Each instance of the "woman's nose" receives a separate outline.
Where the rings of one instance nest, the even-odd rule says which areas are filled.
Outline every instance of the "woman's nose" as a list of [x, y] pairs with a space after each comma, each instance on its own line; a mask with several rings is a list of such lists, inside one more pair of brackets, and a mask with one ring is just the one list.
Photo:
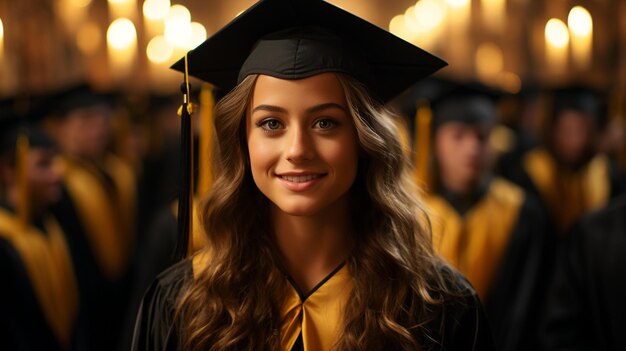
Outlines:
[[301, 127], [296, 127], [291, 129], [288, 135], [286, 155], [287, 160], [294, 162], [298, 162], [307, 161], [313, 159], [315, 152], [313, 142], [309, 133]]

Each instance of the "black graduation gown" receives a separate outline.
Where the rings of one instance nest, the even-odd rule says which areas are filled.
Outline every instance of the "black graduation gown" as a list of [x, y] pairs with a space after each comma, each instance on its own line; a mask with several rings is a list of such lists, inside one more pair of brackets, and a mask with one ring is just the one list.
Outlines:
[[68, 245], [75, 269], [79, 291], [81, 298], [80, 303], [81, 317], [84, 322], [81, 327], [90, 351], [101, 351], [118, 350], [121, 337], [123, 321], [128, 304], [128, 299], [130, 280], [130, 276], [126, 275], [117, 280], [111, 280], [106, 277], [96, 260], [80, 217], [77, 212], [76, 207], [64, 187], [61, 201], [53, 206], [52, 211], [66, 234]]
[[133, 329], [137, 314], [143, 295], [150, 285], [158, 275], [176, 262], [174, 255], [174, 251], [178, 237], [177, 221], [172, 210], [171, 204], [162, 208], [153, 219], [146, 232], [144, 242], [137, 247], [136, 256], [136, 261], [132, 278], [129, 304], [126, 313], [122, 335], [122, 345], [121, 350], [128, 350], [131, 344]]
[[[0, 204], [0, 267], [0, 350], [30, 351], [47, 350], [89, 350], [85, 342], [80, 311], [78, 310], [79, 300], [73, 269], [63, 232], [58, 230], [58, 225], [50, 219], [48, 215], [33, 219], [27, 228], [15, 227], [18, 220], [12, 207], [4, 203]], [[63, 313], [64, 317], [56, 314]]]
[[527, 195], [521, 208], [519, 218], [512, 233], [501, 264], [489, 293], [488, 298], [484, 303], [487, 315], [492, 324], [495, 340], [499, 350], [536, 350], [538, 346], [539, 323], [543, 317], [548, 283], [552, 277], [553, 267], [553, 255], [555, 244], [554, 235], [548, 234], [548, 226], [546, 217], [536, 199], [532, 196]]
[[31, 283], [20, 256], [11, 243], [0, 236], [0, 278], [3, 286], [0, 290], [0, 350], [24, 351], [47, 350], [53, 351], [62, 349], [46, 320], [37, 300]]
[[544, 338], [544, 350], [623, 350], [626, 344], [626, 196], [621, 196], [603, 210], [583, 217], [567, 240], [561, 255], [548, 307]]
[[[182, 287], [193, 277], [193, 268], [190, 260], [185, 260], [173, 266], [158, 276], [146, 292], [137, 317], [133, 341], [132, 351], [167, 351], [180, 350], [178, 330], [174, 315], [177, 302], [180, 296]], [[459, 296], [445, 302], [441, 318], [433, 321], [431, 331], [438, 331], [440, 323], [444, 325], [444, 334], [438, 337], [439, 344], [431, 343], [423, 346], [431, 350], [493, 350], [493, 342], [490, 329], [479, 300], [470, 285], [459, 274], [446, 274], [451, 278], [448, 282], [450, 286]], [[291, 350], [302, 350], [301, 334]], [[449, 272], [449, 268], [444, 268]]]

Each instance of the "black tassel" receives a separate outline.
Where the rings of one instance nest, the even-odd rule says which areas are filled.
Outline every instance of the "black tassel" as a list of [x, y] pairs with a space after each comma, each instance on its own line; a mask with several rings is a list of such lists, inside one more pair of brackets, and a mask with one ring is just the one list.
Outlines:
[[178, 261], [187, 257], [189, 250], [190, 231], [192, 227], [192, 204], [193, 168], [193, 136], [192, 132], [191, 103], [189, 99], [189, 84], [187, 80], [180, 86], [183, 93], [184, 99], [183, 103], [179, 112], [181, 120], [181, 138], [180, 183], [178, 207], [178, 235], [179, 237], [175, 251], [175, 260]]

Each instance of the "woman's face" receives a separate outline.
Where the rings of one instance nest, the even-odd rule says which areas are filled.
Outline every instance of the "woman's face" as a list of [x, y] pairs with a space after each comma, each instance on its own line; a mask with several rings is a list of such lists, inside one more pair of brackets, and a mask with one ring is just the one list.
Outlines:
[[335, 75], [330, 72], [299, 80], [286, 80], [263, 75], [258, 77], [247, 113], [247, 139], [252, 176], [258, 188], [278, 208], [289, 215], [306, 216], [315, 215], [337, 203], [339, 199], [346, 200], [348, 191], [356, 178], [359, 149], [356, 131], [348, 107], [342, 87]]

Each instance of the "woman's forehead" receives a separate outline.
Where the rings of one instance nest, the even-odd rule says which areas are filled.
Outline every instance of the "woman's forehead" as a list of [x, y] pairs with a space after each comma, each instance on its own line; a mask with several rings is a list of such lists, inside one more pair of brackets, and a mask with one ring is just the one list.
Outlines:
[[322, 104], [332, 103], [337, 104], [343, 107], [347, 110], [347, 106], [345, 94], [343, 87], [335, 73], [323, 73], [302, 79], [294, 80], [283, 79], [261, 74], [257, 79], [253, 90], [251, 108], [253, 109], [259, 105], [270, 105], [298, 107], [304, 108]]

